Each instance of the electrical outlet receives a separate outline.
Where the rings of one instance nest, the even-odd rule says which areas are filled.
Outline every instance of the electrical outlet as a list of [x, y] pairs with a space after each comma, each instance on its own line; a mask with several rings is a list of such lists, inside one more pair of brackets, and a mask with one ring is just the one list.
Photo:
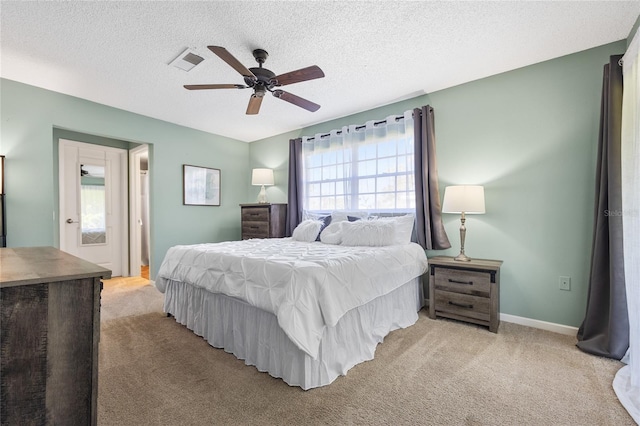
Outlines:
[[571, 278], [567, 276], [560, 276], [559, 279], [559, 289], [562, 290], [570, 291], [571, 289]]

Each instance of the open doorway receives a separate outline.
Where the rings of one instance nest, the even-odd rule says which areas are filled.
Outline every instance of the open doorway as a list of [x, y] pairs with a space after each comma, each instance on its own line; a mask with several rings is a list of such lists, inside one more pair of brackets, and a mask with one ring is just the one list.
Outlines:
[[130, 254], [131, 276], [140, 276], [146, 279], [150, 279], [149, 272], [151, 264], [150, 223], [149, 158], [149, 148], [146, 144], [135, 148], [129, 151], [130, 180]]

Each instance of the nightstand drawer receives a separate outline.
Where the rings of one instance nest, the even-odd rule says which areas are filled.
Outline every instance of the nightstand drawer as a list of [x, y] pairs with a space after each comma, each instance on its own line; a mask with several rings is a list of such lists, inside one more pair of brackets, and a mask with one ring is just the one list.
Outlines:
[[491, 309], [489, 298], [469, 295], [444, 291], [437, 291], [435, 297], [435, 310], [437, 315], [449, 313], [469, 318], [472, 318], [483, 321], [489, 321]]
[[264, 222], [265, 226], [269, 221], [269, 210], [265, 208], [257, 207], [243, 207], [242, 210], [241, 220], [244, 222]]
[[269, 224], [266, 222], [244, 221], [242, 225], [242, 239], [255, 238], [269, 238]]
[[440, 290], [479, 296], [490, 297], [491, 274], [488, 272], [453, 269], [438, 267], [435, 273], [435, 289]]

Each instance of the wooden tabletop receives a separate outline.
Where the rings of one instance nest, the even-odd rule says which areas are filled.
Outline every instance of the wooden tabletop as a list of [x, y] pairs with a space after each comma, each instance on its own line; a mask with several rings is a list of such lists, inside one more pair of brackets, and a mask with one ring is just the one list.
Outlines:
[[0, 248], [0, 287], [8, 287], [53, 282], [98, 277], [109, 279], [112, 271], [64, 252], [53, 247], [25, 247], [23, 248]]
[[429, 263], [432, 265], [456, 267], [463, 268], [471, 268], [491, 270], [498, 270], [504, 261], [499, 260], [483, 259], [472, 259], [469, 261], [456, 261], [454, 257], [448, 256], [436, 256], [428, 259]]

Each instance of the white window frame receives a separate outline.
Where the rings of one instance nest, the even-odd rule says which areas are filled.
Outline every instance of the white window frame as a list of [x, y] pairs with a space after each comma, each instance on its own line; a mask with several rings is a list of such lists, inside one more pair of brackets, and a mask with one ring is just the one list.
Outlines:
[[[324, 148], [312, 153], [303, 153], [303, 210], [312, 213], [324, 213], [337, 210], [399, 213], [415, 211], [415, 184], [414, 141], [413, 134], [399, 139], [392, 135], [388, 137], [361, 141], [332, 148]], [[394, 179], [392, 190], [381, 191], [379, 185], [390, 178]], [[374, 187], [365, 192], [362, 186], [370, 182]], [[379, 199], [384, 196], [394, 198], [390, 202], [384, 203]], [[381, 171], [380, 168], [386, 162], [390, 171]], [[373, 172], [362, 170], [363, 166], [373, 167]], [[390, 142], [394, 142], [394, 150], [388, 150]], [[370, 154], [363, 159], [361, 154]], [[333, 184], [333, 188], [326, 187]], [[353, 172], [347, 173], [350, 168]], [[404, 176], [406, 181], [401, 182]]]

